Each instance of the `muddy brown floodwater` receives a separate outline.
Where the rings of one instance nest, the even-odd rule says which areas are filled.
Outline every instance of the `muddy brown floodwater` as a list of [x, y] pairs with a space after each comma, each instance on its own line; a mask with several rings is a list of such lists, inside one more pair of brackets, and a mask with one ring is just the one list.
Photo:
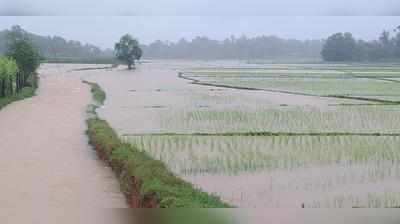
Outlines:
[[89, 145], [85, 134], [86, 126], [85, 122], [87, 105], [91, 102], [89, 87], [82, 83], [79, 75], [72, 75], [68, 70], [72, 67], [77, 68], [81, 66], [44, 65], [40, 70], [40, 85], [36, 97], [11, 104], [0, 111], [0, 200], [1, 204], [0, 219], [2, 223], [107, 223], [103, 209], [112, 208], [127, 208], [123, 194], [120, 192], [118, 183], [111, 170], [98, 160], [94, 152]]
[[[176, 62], [168, 61], [160, 62], [152, 61], [139, 65], [135, 71], [129, 71], [122, 67], [110, 70], [95, 70], [80, 72], [85, 74], [85, 79], [98, 83], [107, 92], [107, 99], [104, 106], [98, 110], [99, 115], [108, 121], [120, 135], [128, 134], [161, 133], [194, 133], [198, 131], [189, 125], [180, 128], [179, 122], [185, 122], [184, 117], [177, 116], [177, 119], [172, 119], [175, 112], [178, 116], [180, 111], [200, 110], [195, 106], [205, 105], [221, 111], [239, 108], [248, 108], [251, 112], [255, 106], [275, 107], [284, 104], [290, 106], [309, 107], [325, 111], [330, 104], [351, 103], [360, 103], [355, 101], [271, 92], [262, 92], [196, 85], [191, 84], [189, 80], [180, 79], [177, 71], [195, 67], [215, 66], [219, 62]], [[342, 178], [346, 170], [337, 166], [331, 167], [319, 167], [302, 170], [275, 172], [268, 170], [262, 170], [258, 172], [245, 172], [235, 175], [204, 173], [200, 175], [191, 175], [182, 177], [203, 190], [220, 195], [224, 201], [243, 208], [257, 207], [278, 208], [301, 208], [306, 202], [308, 207], [340, 207], [330, 201], [335, 202], [349, 194], [349, 203], [341, 203], [351, 208], [354, 196], [366, 198], [369, 193], [383, 193], [382, 186], [387, 190], [392, 190], [398, 187], [400, 183], [389, 180], [383, 184], [371, 184], [367, 187], [363, 186], [363, 191], [358, 190], [360, 186], [358, 183], [344, 184], [340, 187], [320, 188], [313, 186], [323, 180], [332, 181]], [[366, 167], [346, 167], [349, 172], [357, 174], [361, 173]], [[226, 123], [220, 128], [227, 132], [232, 131]], [[174, 120], [164, 127], [160, 125], [165, 121]], [[176, 157], [176, 163], [180, 163], [184, 159]], [[318, 204], [320, 199], [328, 202]], [[204, 130], [210, 127], [206, 122]], [[205, 153], [200, 148], [197, 153]], [[163, 144], [158, 147], [168, 147]]]
[[111, 70], [94, 70], [77, 72], [85, 75], [85, 79], [99, 84], [107, 94], [107, 99], [104, 107], [98, 109], [99, 115], [107, 120], [119, 134], [132, 134], [176, 132], [192, 133], [198, 131], [191, 128], [184, 130], [171, 127], [161, 127], [160, 123], [170, 119], [171, 113], [186, 111], [212, 108], [221, 111], [243, 107], [253, 108], [258, 105], [277, 107], [281, 105], [315, 107], [322, 109], [327, 109], [328, 105], [356, 101], [289, 94], [273, 92], [262, 92], [195, 85], [191, 84], [190, 81], [179, 78], [178, 71], [194, 67], [203, 67], [220, 65], [227, 66], [232, 64], [228, 62], [166, 61], [152, 61], [139, 65], [135, 71], [128, 71], [124, 66]]
[[[36, 97], [12, 104], [0, 111], [0, 200], [1, 204], [0, 217], [1, 223], [36, 223], [40, 224], [53, 223], [95, 223], [106, 224], [133, 223], [124, 221], [126, 212], [107, 208], [126, 208], [125, 200], [119, 189], [118, 183], [109, 168], [97, 159], [95, 154], [88, 145], [85, 130], [86, 105], [91, 102], [89, 88], [80, 79], [97, 82], [107, 93], [106, 105], [98, 110], [99, 115], [107, 120], [121, 135], [135, 133], [139, 134], [160, 131], [160, 111], [194, 109], [206, 102], [217, 109], [232, 108], [239, 106], [249, 107], [260, 102], [268, 106], [278, 106], [282, 104], [302, 106], [311, 106], [323, 109], [329, 104], [346, 102], [341, 100], [268, 92], [258, 93], [247, 91], [192, 85], [186, 80], [177, 78], [177, 69], [194, 67], [215, 66], [212, 62], [207, 63], [193, 62], [170, 62], [154, 62], [142, 64], [134, 71], [128, 71], [123, 68], [111, 69], [71, 71], [76, 69], [91, 67], [87, 65], [45, 65], [40, 70], [41, 84]], [[219, 210], [242, 223], [294, 223], [298, 224], [305, 223], [397, 223], [400, 218], [396, 210], [387, 209], [370, 211], [362, 209], [356, 211], [344, 210], [323, 210], [286, 209], [294, 203], [297, 209], [305, 198], [290, 197], [290, 189], [280, 188], [272, 195], [283, 203], [285, 209], [271, 209]], [[266, 177], [277, 176], [282, 181], [274, 186], [283, 186], [288, 182], [308, 176], [334, 178], [340, 173], [337, 167], [327, 167], [316, 174], [307, 169], [294, 172], [257, 173], [232, 176], [205, 175], [201, 177], [183, 177], [206, 191], [215, 192], [231, 203], [245, 207], [275, 207], [261, 202], [259, 192], [265, 192], [266, 186], [270, 186]], [[231, 193], [236, 188], [247, 193], [248, 203], [241, 200], [240, 196], [232, 198]], [[385, 186], [389, 186], [398, 189], [398, 183], [385, 182]], [[302, 191], [303, 197], [316, 193]], [[352, 174], [364, 169], [355, 167]]]

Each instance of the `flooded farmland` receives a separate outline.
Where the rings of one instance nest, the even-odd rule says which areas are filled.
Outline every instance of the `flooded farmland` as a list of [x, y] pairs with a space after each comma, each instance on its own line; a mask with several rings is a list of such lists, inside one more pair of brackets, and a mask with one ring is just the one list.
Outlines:
[[[241, 62], [145, 61], [135, 71], [129, 71], [122, 67], [107, 69], [79, 71], [71, 72], [83, 75], [83, 79], [97, 83], [108, 93], [105, 105], [97, 111], [100, 116], [108, 121], [123, 139], [145, 151], [151, 156], [164, 162], [173, 172], [204, 190], [222, 197], [224, 201], [240, 207], [297, 208], [305, 207], [312, 208], [394, 207], [400, 206], [400, 153], [396, 151], [399, 141], [399, 108], [396, 104], [396, 83], [380, 81], [363, 77], [358, 80], [352, 72], [350, 83], [347, 71], [362, 70], [363, 68], [341, 65], [252, 65]], [[327, 89], [315, 91], [311, 83], [316, 80], [325, 83]], [[278, 89], [269, 89], [276, 82], [281, 83]], [[250, 83], [258, 89], [247, 89]], [[259, 81], [254, 75], [265, 76]], [[297, 85], [293, 80], [301, 80], [301, 85]], [[390, 71], [390, 76], [400, 75]], [[365, 73], [370, 69], [366, 68], [360, 74]], [[186, 79], [179, 74], [196, 80]], [[336, 96], [328, 96], [331, 92]]]

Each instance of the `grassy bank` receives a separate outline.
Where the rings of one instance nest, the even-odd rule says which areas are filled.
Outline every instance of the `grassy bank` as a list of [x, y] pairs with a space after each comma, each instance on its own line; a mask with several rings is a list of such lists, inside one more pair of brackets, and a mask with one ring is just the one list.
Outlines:
[[0, 109], [13, 102], [21, 100], [34, 96], [36, 88], [30, 87], [24, 87], [19, 93], [11, 95], [12, 96], [3, 97], [5, 98], [0, 97]]
[[231, 207], [223, 202], [217, 197], [208, 194], [196, 188], [191, 184], [172, 174], [161, 161], [155, 160], [139, 149], [129, 144], [122, 142], [119, 137], [106, 121], [98, 118], [96, 114], [96, 108], [104, 103], [106, 95], [96, 83], [85, 82], [91, 86], [94, 100], [97, 104], [90, 106], [88, 111], [91, 115], [87, 121], [90, 144], [94, 146], [100, 158], [107, 162], [117, 174], [123, 192], [127, 197], [131, 207], [135, 207], [188, 208], [214, 208]]

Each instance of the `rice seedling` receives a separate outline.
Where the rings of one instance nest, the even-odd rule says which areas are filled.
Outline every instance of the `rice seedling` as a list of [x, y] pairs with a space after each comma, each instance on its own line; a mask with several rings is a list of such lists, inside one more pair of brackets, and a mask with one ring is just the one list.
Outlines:
[[277, 169], [289, 170], [316, 165], [321, 166], [340, 164], [344, 165], [356, 163], [368, 163], [373, 162], [377, 164], [389, 162], [394, 163], [400, 161], [400, 154], [397, 149], [400, 142], [400, 137], [323, 136], [278, 136], [274, 137], [264, 136], [178, 136], [146, 136], [126, 137], [127, 141], [150, 154], [154, 158], [165, 161], [170, 169], [181, 175], [195, 175], [203, 173], [235, 174], [241, 172]]
[[399, 133], [400, 119], [397, 114], [400, 113], [400, 109], [397, 105], [389, 106], [377, 106], [352, 106], [348, 107], [344, 106], [324, 108], [295, 106], [277, 107], [263, 107], [249, 108], [245, 107], [241, 108], [223, 109], [183, 110], [173, 111], [175, 110], [164, 111], [159, 113], [159, 127], [156, 132], [193, 133], [214, 133], [237, 132], [279, 132], [302, 133], [325, 133], [329, 132], [348, 133], [378, 133], [395, 134]]
[[[258, 206], [277, 207], [300, 207], [301, 203], [306, 207], [338, 208], [343, 207], [392, 207], [400, 205], [400, 198], [382, 197], [381, 193], [391, 190], [395, 192], [400, 174], [400, 155], [398, 148], [400, 137], [393, 137], [317, 136], [309, 137], [303, 136], [295, 137], [291, 136], [271, 137], [261, 136], [257, 137], [185, 136], [138, 136], [124, 139], [145, 151], [154, 158], [164, 161], [169, 169], [185, 179], [210, 192], [214, 192], [233, 204], [246, 207]], [[227, 181], [238, 184], [231, 188], [224, 185]], [[291, 194], [293, 198], [282, 197], [283, 194]]]

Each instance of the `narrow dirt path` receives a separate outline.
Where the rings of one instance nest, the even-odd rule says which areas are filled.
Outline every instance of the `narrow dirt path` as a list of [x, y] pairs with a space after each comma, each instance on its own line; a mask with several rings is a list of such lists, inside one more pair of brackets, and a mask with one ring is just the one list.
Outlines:
[[[67, 214], [69, 210], [78, 212], [90, 217], [88, 211], [99, 212], [98, 209], [109, 208], [122, 208], [126, 207], [125, 199], [120, 192], [118, 183], [110, 169], [98, 160], [93, 150], [88, 146], [85, 130], [86, 107], [91, 101], [89, 87], [82, 83], [79, 76], [67, 72], [67, 67], [57, 67], [53, 65], [47, 65], [40, 69], [40, 86], [37, 96], [8, 106], [0, 111], [0, 201], [1, 205], [0, 220], [9, 220], [5, 223], [22, 223], [30, 217], [26, 210], [21, 212], [20, 208], [34, 208], [42, 211], [42, 218], [46, 218], [46, 214], [50, 216], [55, 213], [47, 212], [55, 209]], [[71, 223], [66, 220], [57, 220], [57, 223]], [[48, 223], [43, 219], [40, 223]], [[33, 215], [38, 215], [29, 209]], [[99, 215], [93, 212], [93, 216]]]

